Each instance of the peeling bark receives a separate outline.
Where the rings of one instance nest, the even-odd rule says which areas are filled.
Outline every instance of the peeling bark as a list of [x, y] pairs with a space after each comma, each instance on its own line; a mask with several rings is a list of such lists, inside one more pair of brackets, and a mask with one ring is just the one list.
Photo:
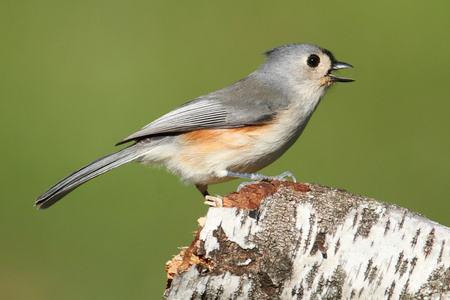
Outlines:
[[167, 263], [168, 283], [164, 298], [169, 299], [450, 299], [450, 229], [409, 210], [398, 206], [318, 185], [274, 181], [258, 183], [244, 187], [239, 193], [231, 193], [223, 198], [223, 207], [210, 208], [191, 245]]

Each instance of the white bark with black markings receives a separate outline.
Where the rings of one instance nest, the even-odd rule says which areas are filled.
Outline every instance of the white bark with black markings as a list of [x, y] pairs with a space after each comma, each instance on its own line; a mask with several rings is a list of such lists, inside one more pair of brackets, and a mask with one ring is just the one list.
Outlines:
[[223, 207], [209, 209], [204, 226], [198, 236], [199, 240], [191, 246], [192, 253], [200, 260], [176, 276], [164, 296], [169, 299], [450, 299], [450, 229], [404, 208], [330, 188], [308, 184], [309, 192], [299, 192], [280, 186], [275, 193], [262, 199], [259, 208], [251, 210]]

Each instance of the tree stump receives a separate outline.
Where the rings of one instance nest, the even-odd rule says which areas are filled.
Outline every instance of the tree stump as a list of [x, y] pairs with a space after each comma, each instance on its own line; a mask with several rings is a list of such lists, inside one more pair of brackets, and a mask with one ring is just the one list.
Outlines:
[[274, 181], [256, 183], [245, 187], [239, 192], [231, 193], [224, 197], [222, 207], [211, 207], [203, 220], [191, 245], [167, 263], [168, 281], [164, 299], [450, 299], [450, 229], [405, 208], [331, 188], [314, 184]]

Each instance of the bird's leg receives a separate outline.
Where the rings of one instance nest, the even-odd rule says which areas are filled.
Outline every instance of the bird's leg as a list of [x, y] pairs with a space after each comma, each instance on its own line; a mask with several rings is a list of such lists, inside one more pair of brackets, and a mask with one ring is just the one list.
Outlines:
[[196, 187], [202, 194], [204, 196], [205, 200], [204, 204], [205, 204], [212, 207], [221, 207], [223, 206], [223, 202], [221, 197], [219, 196], [213, 197], [215, 196], [210, 196], [207, 190], [208, 185], [203, 185], [197, 184]]
[[207, 192], [208, 185], [205, 185], [197, 184], [195, 185], [197, 189], [201, 192], [204, 197], [205, 197], [209, 195], [208, 190]]
[[[287, 176], [293, 179], [293, 182], [297, 182], [295, 177], [292, 173], [288, 171], [276, 176], [267, 176], [262, 174], [252, 173], [247, 173], [237, 172], [227, 171], [227, 175], [228, 177], [232, 177], [248, 179], [255, 181], [269, 181], [276, 180], [285, 181]], [[247, 185], [254, 183], [252, 182], [244, 182], [239, 185], [239, 186], [237, 190], [238, 191], [243, 187]]]

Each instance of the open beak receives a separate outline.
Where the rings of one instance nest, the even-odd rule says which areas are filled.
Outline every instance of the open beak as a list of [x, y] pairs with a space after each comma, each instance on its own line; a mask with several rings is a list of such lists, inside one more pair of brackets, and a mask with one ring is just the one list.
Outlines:
[[332, 82], [351, 82], [355, 81], [354, 79], [342, 77], [334, 76], [336, 75], [331, 74], [331, 71], [336, 70], [348, 68], [353, 68], [353, 66], [349, 64], [342, 62], [335, 61], [333, 64], [327, 75], [329, 77]]

